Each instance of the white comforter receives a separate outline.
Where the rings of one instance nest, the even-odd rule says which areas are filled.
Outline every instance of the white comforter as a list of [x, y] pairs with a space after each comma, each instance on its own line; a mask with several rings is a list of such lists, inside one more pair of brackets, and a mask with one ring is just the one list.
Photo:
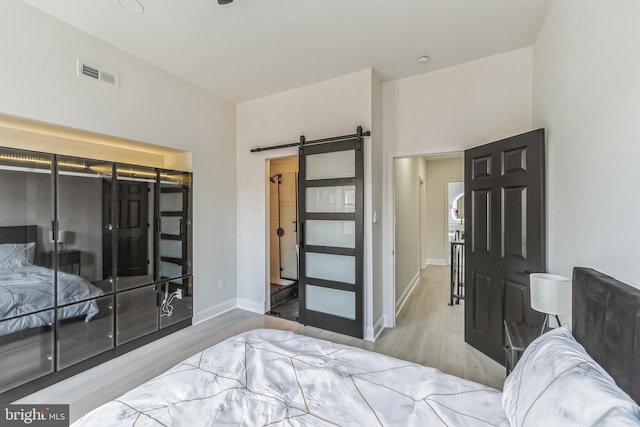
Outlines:
[[191, 357], [163, 374], [93, 411], [74, 423], [73, 427], [128, 426], [170, 426], [174, 427], [219, 426], [280, 426], [351, 425], [374, 426], [509, 426], [502, 407], [500, 391], [475, 383], [442, 373], [438, 370], [363, 350], [276, 330], [255, 330], [233, 337]]
[[[51, 324], [54, 318], [51, 311], [42, 312], [26, 316], [21, 315], [35, 312], [53, 306], [53, 270], [43, 267], [31, 265], [9, 269], [0, 269], [0, 319], [16, 316], [22, 316], [17, 318], [0, 321], [0, 335], [4, 335], [21, 330]], [[79, 276], [58, 271], [58, 306], [97, 297], [104, 294], [104, 292]], [[82, 315], [86, 315], [85, 321], [88, 321], [99, 312], [97, 304], [92, 300], [61, 308], [58, 316], [62, 318], [69, 318]]]

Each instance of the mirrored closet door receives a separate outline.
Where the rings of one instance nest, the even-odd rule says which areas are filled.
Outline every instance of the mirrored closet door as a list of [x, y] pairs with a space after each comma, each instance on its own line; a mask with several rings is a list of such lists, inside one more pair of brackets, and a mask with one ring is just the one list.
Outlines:
[[58, 369], [64, 368], [113, 348], [113, 305], [114, 277], [111, 258], [113, 231], [111, 226], [112, 216], [110, 200], [104, 197], [104, 193], [110, 191], [113, 184], [113, 164], [100, 161], [57, 156], [56, 210], [57, 234], [52, 229], [48, 232], [51, 247], [42, 255], [47, 260], [56, 260], [57, 282], [59, 293], [65, 298], [58, 302], [57, 316], [58, 332]]
[[11, 149], [0, 147], [0, 359], [4, 369], [0, 370], [0, 398], [14, 399], [37, 389], [37, 384], [62, 375], [73, 365], [76, 372], [191, 324], [193, 302], [191, 173]]
[[56, 295], [55, 272], [47, 262], [42, 262], [42, 254], [50, 249], [48, 234], [53, 222], [52, 198], [53, 190], [52, 173], [53, 155], [4, 148], [0, 148], [0, 358], [2, 365], [0, 372], [0, 393], [53, 372], [55, 360], [54, 341], [55, 306], [56, 300], [65, 301], [65, 294]]

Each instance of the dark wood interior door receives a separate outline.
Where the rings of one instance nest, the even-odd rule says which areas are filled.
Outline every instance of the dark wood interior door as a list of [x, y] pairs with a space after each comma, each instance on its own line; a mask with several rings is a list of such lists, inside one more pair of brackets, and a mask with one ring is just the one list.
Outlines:
[[148, 255], [149, 209], [148, 202], [149, 184], [144, 182], [136, 182], [118, 181], [117, 186], [116, 212], [118, 216], [117, 259], [118, 277], [148, 275], [149, 263]]
[[545, 172], [544, 128], [529, 132], [465, 151], [464, 167], [465, 173], [465, 242], [466, 255], [465, 341], [497, 361], [505, 363], [503, 320], [520, 321], [535, 324], [539, 322], [542, 315], [530, 308], [529, 285], [529, 273], [546, 271]]

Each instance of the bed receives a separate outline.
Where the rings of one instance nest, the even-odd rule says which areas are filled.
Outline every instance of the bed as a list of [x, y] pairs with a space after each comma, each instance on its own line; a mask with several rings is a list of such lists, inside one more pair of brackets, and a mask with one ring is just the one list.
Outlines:
[[[0, 227], [0, 336], [28, 329], [51, 324], [53, 320], [53, 311], [45, 309], [53, 308], [54, 292], [54, 271], [48, 268], [35, 265], [37, 233], [37, 226], [18, 226], [16, 227]], [[58, 318], [64, 319], [83, 316], [87, 323], [100, 311], [94, 300], [88, 300], [105, 294], [102, 290], [96, 287], [82, 277], [58, 271], [58, 305], [70, 304], [58, 310]]]
[[[640, 292], [593, 270], [576, 268], [574, 272], [574, 301], [573, 334], [567, 327], [557, 328], [541, 336], [528, 347], [501, 391], [443, 373], [437, 370], [364, 350], [298, 335], [289, 331], [255, 330], [232, 337], [189, 358], [166, 372], [82, 417], [72, 426], [177, 426], [244, 425], [309, 426], [313, 425], [456, 426], [631, 426], [640, 424], [640, 409], [636, 403], [640, 396], [640, 383], [636, 372], [640, 345], [639, 334]], [[622, 350], [608, 338], [610, 331], [619, 331], [615, 338], [626, 340]], [[618, 310], [616, 304], [620, 296], [629, 309]], [[618, 380], [624, 391], [616, 385], [610, 374]], [[587, 350], [601, 363], [596, 363]]]

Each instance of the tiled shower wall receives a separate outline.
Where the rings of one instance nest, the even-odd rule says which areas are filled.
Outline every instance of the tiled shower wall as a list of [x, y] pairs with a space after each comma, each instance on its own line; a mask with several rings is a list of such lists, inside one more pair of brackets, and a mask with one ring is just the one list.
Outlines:
[[[270, 194], [270, 269], [271, 283], [275, 284], [288, 283], [288, 280], [283, 282], [280, 277], [297, 281], [297, 266], [296, 235], [297, 225], [296, 221], [297, 197], [296, 186], [298, 167], [298, 156], [270, 160], [270, 175], [282, 174], [280, 189], [280, 227], [284, 229], [284, 234], [281, 238], [277, 235], [278, 224], [278, 184], [269, 182]], [[280, 265], [278, 245], [280, 238], [282, 262]], [[280, 266], [282, 270], [280, 275]]]

